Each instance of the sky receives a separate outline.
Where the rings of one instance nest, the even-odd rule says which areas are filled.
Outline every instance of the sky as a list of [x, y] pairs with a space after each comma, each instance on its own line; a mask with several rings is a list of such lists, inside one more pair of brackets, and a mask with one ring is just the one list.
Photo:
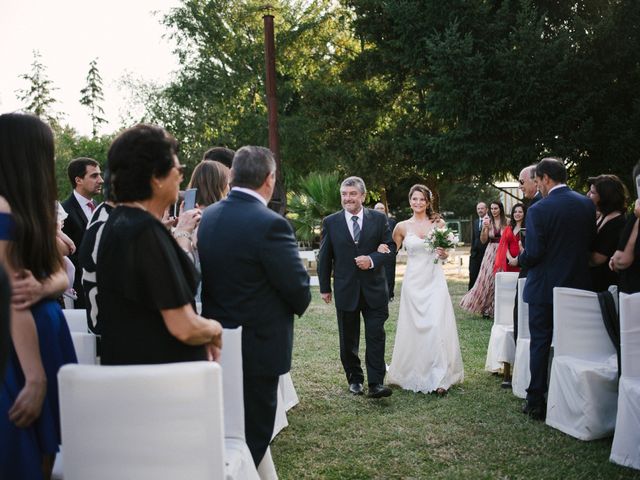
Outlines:
[[63, 120], [82, 134], [91, 134], [91, 124], [88, 109], [79, 103], [80, 91], [85, 85], [90, 62], [96, 57], [103, 82], [104, 101], [102, 105], [109, 123], [101, 127], [100, 133], [111, 133], [119, 128], [128, 110], [128, 92], [119, 85], [123, 77], [128, 76], [158, 83], [166, 83], [178, 66], [170, 39], [163, 37], [169, 30], [159, 23], [163, 14], [179, 4], [179, 0], [0, 0], [0, 114], [22, 109], [24, 105], [17, 100], [16, 90], [27, 88], [28, 83], [19, 76], [30, 72], [34, 50], [39, 51], [49, 79], [56, 89], [52, 95], [58, 101], [52, 108], [64, 114]]

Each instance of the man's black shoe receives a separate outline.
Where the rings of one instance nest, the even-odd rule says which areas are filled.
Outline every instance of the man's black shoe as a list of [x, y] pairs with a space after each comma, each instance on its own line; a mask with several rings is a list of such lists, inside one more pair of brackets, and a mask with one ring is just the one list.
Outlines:
[[349, 391], [354, 395], [363, 395], [364, 393], [363, 385], [360, 383], [351, 383], [349, 386]]
[[531, 408], [528, 413], [529, 417], [534, 420], [541, 421], [545, 421], [546, 417], [546, 408], [543, 404], [543, 406], [536, 406]]
[[392, 390], [388, 387], [384, 385], [380, 384], [373, 384], [369, 386], [368, 398], [377, 398], [388, 397], [392, 395]]

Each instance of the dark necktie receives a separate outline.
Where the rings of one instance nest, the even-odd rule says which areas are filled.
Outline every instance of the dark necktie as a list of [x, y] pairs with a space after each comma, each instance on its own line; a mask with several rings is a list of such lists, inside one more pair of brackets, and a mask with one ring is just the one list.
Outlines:
[[355, 243], [358, 243], [360, 236], [360, 231], [361, 233], [360, 227], [358, 223], [358, 217], [356, 216], [352, 216], [353, 226], [353, 238]]

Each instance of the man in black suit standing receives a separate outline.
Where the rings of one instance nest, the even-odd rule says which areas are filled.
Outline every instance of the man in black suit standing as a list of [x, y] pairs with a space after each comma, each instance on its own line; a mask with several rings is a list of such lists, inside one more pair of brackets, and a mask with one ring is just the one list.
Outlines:
[[[343, 210], [326, 217], [323, 222], [318, 265], [318, 272], [321, 296], [326, 303], [332, 302], [331, 277], [333, 273], [340, 346], [340, 356], [349, 386], [349, 391], [355, 395], [363, 394], [364, 375], [358, 354], [360, 335], [360, 314], [364, 317], [366, 349], [365, 358], [369, 390], [368, 396], [372, 398], [389, 397], [392, 393], [391, 389], [383, 384], [386, 368], [384, 359], [385, 347], [385, 335], [384, 324], [388, 316], [388, 288], [384, 267], [396, 253], [396, 246], [392, 238], [386, 215], [363, 207], [366, 191], [364, 181], [358, 177], [349, 177], [342, 182], [340, 190]], [[377, 252], [380, 244], [387, 244], [388, 253]]]
[[272, 436], [277, 404], [277, 392], [279, 376], [289, 371], [291, 366], [294, 314], [302, 315], [311, 301], [310, 279], [301, 261], [293, 231], [287, 220], [266, 207], [275, 187], [276, 165], [271, 151], [262, 147], [246, 146], [236, 151], [232, 165], [232, 188], [227, 198], [206, 208], [198, 229], [198, 246], [202, 275], [202, 316], [218, 320], [225, 328], [243, 327], [242, 344], [245, 424], [246, 439], [256, 467], [261, 462]]
[[[385, 273], [387, 280], [388, 289], [389, 297], [389, 302], [393, 302], [395, 295], [395, 283], [396, 261], [396, 256], [392, 255], [391, 261], [385, 264]], [[397, 221], [392, 217], [388, 215], [386, 207], [383, 203], [379, 202], [374, 205], [374, 210], [381, 212], [386, 215], [389, 226], [392, 233], [397, 223]]]
[[93, 198], [101, 192], [103, 181], [99, 163], [92, 158], [81, 157], [73, 160], [68, 164], [67, 173], [73, 190], [70, 196], [60, 204], [68, 215], [64, 222], [62, 231], [74, 242], [76, 249], [69, 257], [75, 268], [75, 277], [73, 287], [77, 294], [77, 298], [74, 303], [75, 308], [85, 308], [85, 299], [81, 283], [82, 269], [78, 261], [78, 253], [88, 221], [97, 206]]
[[468, 290], [471, 290], [475, 283], [478, 276], [482, 261], [487, 245], [487, 244], [481, 242], [480, 237], [482, 230], [482, 221], [487, 213], [487, 206], [485, 202], [479, 202], [476, 206], [476, 210], [478, 217], [472, 224], [472, 236], [469, 261], [469, 279]]
[[519, 264], [529, 268], [523, 295], [524, 299], [529, 305], [530, 349], [530, 366], [531, 378], [523, 411], [536, 420], [544, 420], [546, 416], [546, 402], [548, 362], [553, 330], [553, 287], [566, 287], [588, 290], [592, 287], [589, 272], [590, 247], [596, 234], [594, 204], [588, 198], [573, 191], [566, 185], [567, 175], [565, 166], [559, 159], [545, 158], [537, 164], [535, 172], [537, 185], [543, 198], [528, 209], [526, 220], [526, 247], [517, 259]]

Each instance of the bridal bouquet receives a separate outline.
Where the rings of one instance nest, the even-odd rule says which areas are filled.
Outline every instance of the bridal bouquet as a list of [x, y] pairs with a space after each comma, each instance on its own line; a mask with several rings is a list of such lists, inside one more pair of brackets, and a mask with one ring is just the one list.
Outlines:
[[[434, 252], [438, 248], [448, 249], [456, 246], [459, 242], [459, 238], [452, 230], [445, 226], [446, 227], [436, 227], [428, 232], [425, 238], [425, 246], [430, 252]], [[437, 263], [439, 259], [436, 257], [433, 263]], [[443, 259], [443, 264], [446, 262]]]

